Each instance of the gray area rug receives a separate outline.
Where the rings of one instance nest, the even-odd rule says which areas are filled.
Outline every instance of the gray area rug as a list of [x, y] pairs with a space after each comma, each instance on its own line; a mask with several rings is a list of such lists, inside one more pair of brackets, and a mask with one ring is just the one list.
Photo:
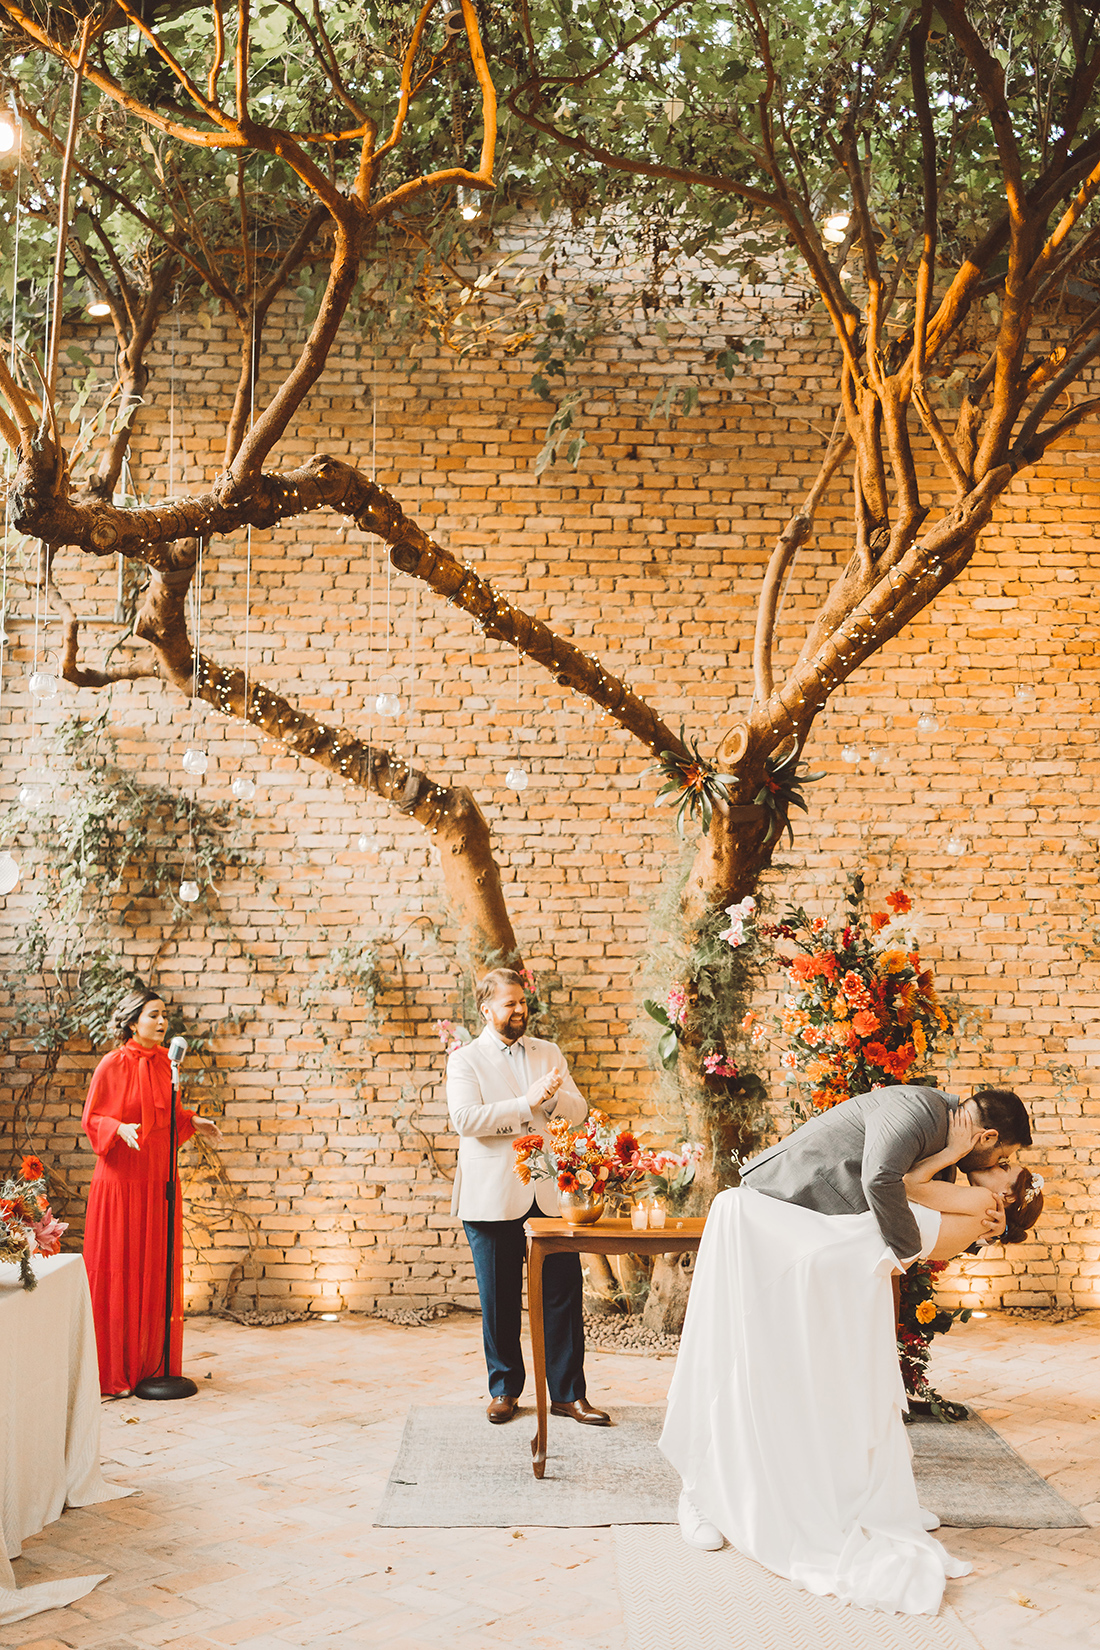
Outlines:
[[[396, 1461], [374, 1523], [383, 1527], [570, 1527], [675, 1523], [679, 1479], [656, 1448], [664, 1416], [664, 1405], [632, 1406], [612, 1410], [612, 1427], [595, 1428], [550, 1415], [546, 1476], [538, 1482], [532, 1474], [530, 1444], [537, 1424], [533, 1407], [525, 1407], [507, 1426], [490, 1426], [481, 1406], [413, 1406], [410, 1410]], [[1038, 1475], [990, 1427], [976, 1418], [956, 1424], [916, 1422], [906, 1430], [915, 1451], [915, 1470], [922, 1503], [936, 1511], [945, 1525], [1034, 1529], [1082, 1527], [1088, 1522]]]
[[905, 1429], [914, 1451], [914, 1468], [922, 1505], [934, 1510], [945, 1526], [978, 1528], [991, 1527], [1029, 1529], [1086, 1527], [1088, 1521], [1046, 1481], [1030, 1468], [999, 1433], [973, 1414], [965, 1421], [947, 1424], [916, 1416]]

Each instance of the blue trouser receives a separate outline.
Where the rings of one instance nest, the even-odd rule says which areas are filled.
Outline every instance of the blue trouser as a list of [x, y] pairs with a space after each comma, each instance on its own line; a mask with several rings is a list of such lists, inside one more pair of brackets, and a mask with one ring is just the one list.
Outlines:
[[[526, 1254], [524, 1220], [544, 1214], [535, 1201], [525, 1216], [510, 1221], [463, 1221], [472, 1252], [483, 1318], [483, 1339], [490, 1397], [519, 1396], [524, 1388], [525, 1372], [520, 1342], [523, 1271]], [[579, 1254], [559, 1253], [546, 1256], [543, 1269], [543, 1313], [547, 1381], [551, 1402], [569, 1402], [586, 1396], [583, 1361], [582, 1275]]]

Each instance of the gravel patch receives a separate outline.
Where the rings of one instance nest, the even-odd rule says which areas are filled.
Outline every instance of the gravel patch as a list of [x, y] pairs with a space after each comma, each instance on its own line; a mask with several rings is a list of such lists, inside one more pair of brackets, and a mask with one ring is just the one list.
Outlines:
[[590, 1350], [651, 1356], [675, 1357], [679, 1351], [680, 1335], [663, 1334], [647, 1327], [640, 1316], [630, 1315], [610, 1317], [584, 1312], [585, 1347]]

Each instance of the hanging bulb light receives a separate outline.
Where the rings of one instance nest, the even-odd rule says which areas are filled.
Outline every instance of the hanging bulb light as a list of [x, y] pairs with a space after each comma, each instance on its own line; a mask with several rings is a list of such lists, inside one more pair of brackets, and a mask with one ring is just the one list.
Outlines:
[[508, 768], [505, 775], [505, 785], [520, 794], [528, 787], [529, 779], [526, 769], [517, 763]]
[[58, 679], [49, 670], [37, 669], [28, 677], [28, 688], [33, 697], [44, 702], [52, 700], [57, 696], [59, 689]]
[[860, 762], [862, 753], [856, 745], [846, 744], [841, 749], [841, 759], [846, 762], [852, 764], [857, 764]]
[[192, 879], [183, 879], [179, 885], [178, 896], [181, 902], [190, 904], [198, 900], [200, 891], [198, 882]]
[[930, 712], [925, 712], [918, 718], [917, 726], [920, 731], [926, 733], [934, 733], [938, 731], [940, 725], [938, 720], [935, 715]]
[[200, 748], [190, 747], [184, 751], [182, 759], [182, 766], [185, 772], [194, 776], [201, 776], [207, 771], [209, 760], [207, 753]]
[[251, 801], [256, 793], [256, 785], [247, 775], [237, 774], [231, 782], [231, 792], [237, 800], [245, 802]]
[[0, 855], [0, 896], [5, 896], [13, 891], [19, 881], [20, 869], [18, 863], [10, 852], [4, 850]]

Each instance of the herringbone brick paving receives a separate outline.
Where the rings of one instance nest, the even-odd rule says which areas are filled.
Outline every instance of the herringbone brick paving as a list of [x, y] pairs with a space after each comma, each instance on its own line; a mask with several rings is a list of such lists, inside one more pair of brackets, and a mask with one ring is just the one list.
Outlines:
[[[186, 1366], [201, 1386], [199, 1397], [181, 1404], [105, 1404], [103, 1434], [108, 1477], [140, 1486], [141, 1496], [71, 1513], [27, 1544], [15, 1570], [22, 1585], [54, 1573], [111, 1570], [111, 1578], [78, 1604], [0, 1630], [0, 1645], [26, 1650], [226, 1650], [289, 1650], [438, 1650], [577, 1650], [625, 1650], [611, 1538], [608, 1530], [375, 1530], [371, 1521], [390, 1470], [409, 1403], [470, 1403], [484, 1392], [479, 1323], [464, 1314], [418, 1330], [357, 1318], [257, 1330], [206, 1318], [188, 1323]], [[997, 1318], [958, 1327], [939, 1347], [934, 1375], [947, 1394], [974, 1404], [1032, 1464], [1100, 1525], [1100, 1338], [1091, 1315], [1061, 1325]], [[951, 1586], [949, 1596], [987, 1650], [1051, 1650], [1100, 1645], [1100, 1528], [1080, 1531], [948, 1531], [949, 1546], [975, 1563], [975, 1576]], [[588, 1367], [591, 1394], [609, 1405], [662, 1401], [672, 1370], [672, 1360], [591, 1353]], [[527, 1408], [515, 1425], [525, 1448], [532, 1414]]]

